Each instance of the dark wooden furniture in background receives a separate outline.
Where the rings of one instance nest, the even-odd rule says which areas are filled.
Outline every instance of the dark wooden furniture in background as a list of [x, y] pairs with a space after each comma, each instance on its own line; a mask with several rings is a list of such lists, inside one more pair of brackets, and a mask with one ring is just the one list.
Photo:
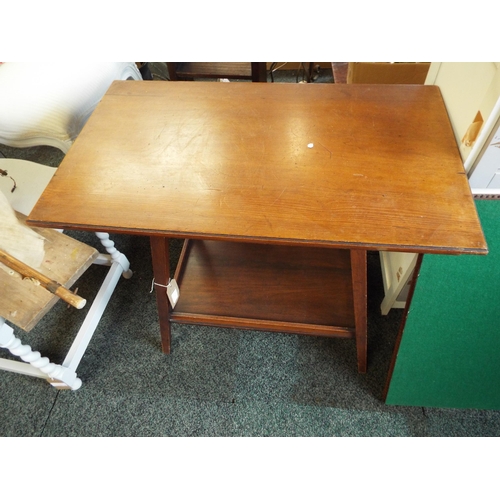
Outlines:
[[217, 78], [235, 79], [242, 80], [250, 80], [254, 82], [267, 82], [267, 77], [266, 62], [168, 62], [166, 63], [171, 81], [186, 80], [194, 80], [198, 78], [206, 78], [210, 79]]
[[[379, 249], [423, 253], [486, 254], [486, 244], [439, 88], [433, 86], [365, 85], [250, 85], [246, 83], [131, 81], [114, 82], [95, 110], [30, 215], [29, 222], [34, 225], [150, 236], [163, 351], [170, 352], [170, 322], [180, 322], [268, 330], [356, 339], [358, 371], [367, 371], [367, 302], [366, 251]], [[187, 239], [175, 276], [180, 284], [180, 300], [172, 311], [164, 289], [169, 279], [169, 238]]]

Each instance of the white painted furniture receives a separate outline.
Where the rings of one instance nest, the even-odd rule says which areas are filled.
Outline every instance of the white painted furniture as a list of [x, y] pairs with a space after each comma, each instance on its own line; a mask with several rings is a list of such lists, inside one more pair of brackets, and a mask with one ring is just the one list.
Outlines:
[[484, 189], [491, 190], [500, 190], [500, 97], [499, 97], [492, 111], [484, 124], [473, 148], [465, 163], [465, 167], [469, 174], [469, 180], [471, 188], [478, 190]]
[[[33, 352], [29, 345], [23, 345], [21, 341], [14, 333], [14, 329], [6, 322], [4, 317], [0, 317], [0, 347], [6, 348], [13, 354], [20, 357], [23, 361], [14, 361], [0, 358], [0, 369], [46, 379], [55, 387], [61, 389], [78, 389], [82, 383], [77, 376], [76, 370], [81, 360], [117, 284], [121, 275], [129, 279], [132, 275], [127, 258], [115, 248], [114, 244], [107, 233], [96, 233], [107, 253], [98, 255], [93, 263], [110, 266], [109, 270], [91, 307], [63, 362], [59, 365], [52, 363], [37, 352]], [[0, 159], [0, 169], [9, 173], [0, 178], [0, 188], [16, 211], [27, 215], [31, 210], [55, 172], [55, 168], [44, 166], [30, 161], [9, 159]], [[14, 178], [17, 188], [11, 193], [13, 182], [10, 177]]]
[[409, 282], [416, 264], [418, 254], [402, 252], [391, 252], [381, 251], [379, 253], [381, 262], [382, 274], [384, 289], [384, 298], [381, 305], [381, 313], [386, 316], [392, 308], [404, 308], [406, 303], [407, 296], [409, 288]]
[[14, 147], [26, 147], [44, 145], [56, 147], [66, 153], [99, 101], [113, 81], [130, 79], [141, 80], [141, 74], [134, 62], [86, 63], [75, 61], [64, 62], [22, 63], [10, 62], [0, 64], [0, 143]]

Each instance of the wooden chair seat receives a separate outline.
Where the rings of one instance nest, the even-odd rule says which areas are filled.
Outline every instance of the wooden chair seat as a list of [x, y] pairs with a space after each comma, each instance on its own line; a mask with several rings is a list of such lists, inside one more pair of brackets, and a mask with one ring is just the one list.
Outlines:
[[[60, 298], [29, 279], [24, 279], [17, 273], [1, 265], [0, 270], [0, 288], [2, 292], [2, 299], [0, 303], [0, 316], [26, 331], [30, 331], [43, 317]], [[45, 257], [39, 272], [68, 288], [90, 267], [99, 254], [96, 249], [53, 229], [30, 228], [45, 238]], [[26, 217], [21, 214], [17, 213], [18, 218], [23, 224]]]

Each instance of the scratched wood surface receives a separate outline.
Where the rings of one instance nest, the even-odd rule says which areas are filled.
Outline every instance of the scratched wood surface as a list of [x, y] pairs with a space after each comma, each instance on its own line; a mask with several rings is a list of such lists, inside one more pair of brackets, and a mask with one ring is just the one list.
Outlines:
[[235, 83], [197, 82], [122, 81], [113, 83], [87, 123], [28, 219], [31, 224], [155, 235], [324, 246], [443, 253], [486, 253], [486, 245], [439, 88], [433, 86]]

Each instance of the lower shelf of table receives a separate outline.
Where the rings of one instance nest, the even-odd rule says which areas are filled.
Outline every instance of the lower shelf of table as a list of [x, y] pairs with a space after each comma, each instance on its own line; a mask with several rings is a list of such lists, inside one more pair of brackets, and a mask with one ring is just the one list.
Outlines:
[[180, 298], [170, 317], [171, 322], [306, 334], [312, 335], [353, 338], [355, 329], [350, 252], [346, 250], [214, 241], [186, 240], [175, 276], [180, 288]]

